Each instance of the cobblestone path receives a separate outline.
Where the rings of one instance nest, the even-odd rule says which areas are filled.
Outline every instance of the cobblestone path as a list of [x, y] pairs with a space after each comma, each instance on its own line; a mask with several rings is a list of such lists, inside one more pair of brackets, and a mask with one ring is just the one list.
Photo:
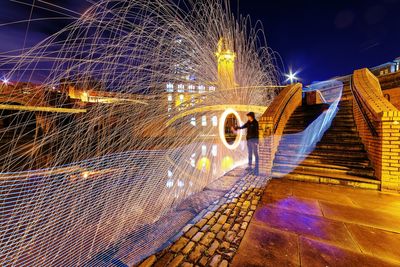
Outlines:
[[233, 188], [221, 198], [200, 212], [198, 216], [188, 224], [168, 247], [159, 253], [151, 256], [138, 265], [139, 267], [162, 266], [180, 266], [184, 267], [197, 266], [229, 266], [238, 248], [256, 208], [260, 200], [269, 178], [260, 176], [256, 176], [249, 174], [243, 169], [235, 169], [234, 171], [227, 174], [227, 176], [235, 175], [241, 177]]

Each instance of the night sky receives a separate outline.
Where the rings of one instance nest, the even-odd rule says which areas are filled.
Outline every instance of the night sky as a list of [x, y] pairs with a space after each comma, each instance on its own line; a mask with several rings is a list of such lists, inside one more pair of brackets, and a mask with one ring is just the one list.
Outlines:
[[[294, 71], [301, 70], [300, 76], [305, 84], [339, 75], [349, 74], [355, 69], [363, 67], [372, 67], [392, 60], [400, 55], [400, 0], [366, 0], [298, 1], [240, 0], [240, 13], [249, 14], [254, 21], [261, 20], [264, 26], [269, 46], [280, 54], [287, 69], [291, 67]], [[26, 46], [31, 46], [71, 22], [67, 17], [75, 14], [68, 11], [59, 10], [68, 16], [34, 8], [32, 18], [40, 18], [59, 17], [59, 19], [35, 22], [31, 23]], [[27, 23], [0, 26], [0, 52], [23, 48]], [[0, 24], [13, 22], [29, 18], [31, 7], [6, 0], [1, 0], [0, 13]], [[82, 13], [90, 4], [83, 0], [53, 0], [48, 2]], [[238, 0], [232, 0], [233, 9], [236, 13]], [[35, 0], [17, 0], [26, 3], [31, 3]]]

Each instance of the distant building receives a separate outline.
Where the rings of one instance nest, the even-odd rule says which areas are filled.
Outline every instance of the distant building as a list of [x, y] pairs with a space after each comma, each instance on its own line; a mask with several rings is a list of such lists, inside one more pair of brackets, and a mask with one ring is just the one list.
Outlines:
[[392, 61], [388, 62], [372, 68], [370, 68], [371, 72], [376, 76], [379, 76], [388, 74], [396, 72], [400, 70], [400, 56]]

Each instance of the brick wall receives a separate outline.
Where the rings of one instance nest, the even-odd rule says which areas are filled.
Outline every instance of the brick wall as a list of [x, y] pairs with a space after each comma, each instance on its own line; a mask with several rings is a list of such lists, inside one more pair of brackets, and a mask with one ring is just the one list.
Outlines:
[[[358, 130], [374, 168], [376, 177], [381, 181], [381, 189], [385, 191], [400, 191], [400, 112], [388, 100], [384, 98], [379, 81], [368, 69], [362, 69], [354, 72], [352, 89], [360, 102], [354, 101], [354, 114]], [[364, 116], [369, 118], [365, 120]], [[368, 125], [367, 121], [371, 122]]]
[[270, 175], [275, 155], [285, 126], [290, 117], [297, 107], [301, 105], [302, 101], [302, 84], [299, 83], [287, 86], [274, 100], [260, 119], [259, 123], [260, 127], [260, 173], [266, 175]]

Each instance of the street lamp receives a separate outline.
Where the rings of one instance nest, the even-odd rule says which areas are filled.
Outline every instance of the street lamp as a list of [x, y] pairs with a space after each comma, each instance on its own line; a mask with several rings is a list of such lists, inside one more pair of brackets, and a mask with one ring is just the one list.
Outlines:
[[9, 79], [5, 78], [3, 78], [2, 81], [5, 85], [8, 85], [9, 83]]
[[299, 80], [299, 78], [297, 76], [298, 72], [299, 73], [298, 71], [293, 73], [291, 69], [289, 72], [289, 74], [285, 74], [285, 75], [287, 78], [285, 82], [290, 82], [290, 84], [294, 83], [294, 82]]

